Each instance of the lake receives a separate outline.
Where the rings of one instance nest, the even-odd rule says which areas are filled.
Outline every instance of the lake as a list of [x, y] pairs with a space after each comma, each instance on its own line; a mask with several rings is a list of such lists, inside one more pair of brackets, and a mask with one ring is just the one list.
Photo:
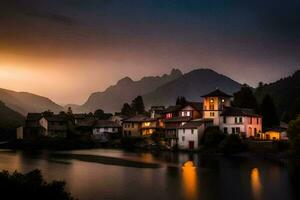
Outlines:
[[[37, 168], [41, 170], [46, 180], [65, 180], [67, 184], [67, 190], [71, 192], [73, 196], [81, 200], [108, 200], [112, 199], [133, 200], [139, 199], [148, 200], [172, 199], [175, 200], [194, 200], [199, 199], [206, 200], [229, 199], [227, 200], [242, 199], [267, 200], [300, 199], [299, 190], [296, 181], [299, 181], [299, 170], [291, 164], [285, 165], [270, 161], [254, 158], [209, 158], [196, 154], [164, 152], [158, 153], [138, 153], [119, 150], [95, 149], [91, 150], [84, 150], [52, 152], [48, 151], [31, 152], [21, 151], [0, 150], [0, 169], [12, 171], [17, 170], [21, 172], [27, 172]], [[145, 166], [140, 164], [145, 162]]]

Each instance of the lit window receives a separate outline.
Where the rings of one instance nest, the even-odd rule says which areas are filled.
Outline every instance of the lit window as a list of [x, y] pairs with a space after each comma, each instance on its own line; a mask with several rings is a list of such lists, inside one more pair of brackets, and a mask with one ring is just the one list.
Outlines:
[[150, 126], [150, 122], [146, 122], [145, 121], [144, 126]]
[[183, 110], [181, 113], [182, 116], [185, 116], [185, 112]]
[[190, 111], [187, 111], [187, 116], [190, 116], [191, 115]]
[[167, 113], [166, 116], [166, 118], [172, 118], [172, 113]]

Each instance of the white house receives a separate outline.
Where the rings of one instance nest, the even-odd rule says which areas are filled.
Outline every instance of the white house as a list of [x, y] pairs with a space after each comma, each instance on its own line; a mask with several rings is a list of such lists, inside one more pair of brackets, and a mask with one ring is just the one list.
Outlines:
[[205, 120], [201, 119], [203, 120], [196, 120], [190, 121], [186, 123], [179, 128], [178, 129], [178, 148], [181, 149], [190, 149], [188, 150], [198, 149], [199, 147], [199, 142], [202, 137], [204, 133], [204, 131], [208, 126], [212, 126], [213, 124], [213, 120]]
[[104, 142], [108, 141], [110, 137], [114, 134], [116, 134], [120, 133], [121, 129], [121, 126], [116, 122], [108, 120], [96, 120], [93, 126], [93, 131], [92, 129], [93, 134], [93, 138], [100, 141]]
[[228, 134], [239, 134], [243, 137], [255, 137], [262, 132], [262, 118], [260, 115], [254, 114], [252, 110], [248, 109], [244, 109], [231, 107], [224, 107], [224, 109], [221, 114], [220, 117], [220, 130]]

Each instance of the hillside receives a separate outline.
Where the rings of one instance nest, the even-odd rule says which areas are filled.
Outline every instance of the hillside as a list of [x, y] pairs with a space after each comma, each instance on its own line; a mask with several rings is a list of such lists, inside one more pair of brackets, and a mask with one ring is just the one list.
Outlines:
[[269, 84], [265, 84], [260, 87], [257, 88], [255, 94], [259, 102], [261, 102], [263, 98], [266, 94], [269, 94], [274, 100], [275, 104], [277, 108], [278, 114], [281, 120], [288, 121], [291, 119], [295, 118], [297, 114], [300, 114], [300, 69], [293, 74], [294, 75], [279, 80], [275, 82]]
[[0, 89], [0, 101], [2, 101], [8, 107], [20, 113], [25, 116], [28, 112], [42, 112], [46, 110], [50, 110], [54, 112], [58, 112], [62, 110], [63, 108], [49, 99], [44, 97], [25, 92], [17, 92], [9, 90], [4, 89]]
[[17, 127], [21, 126], [24, 122], [25, 118], [22, 115], [15, 111], [7, 107], [4, 103], [0, 101], [0, 140], [1, 140], [13, 137], [15, 135], [16, 129]]
[[239, 89], [241, 85], [237, 82], [231, 79], [212, 70], [208, 69], [197, 69], [185, 74], [177, 79], [162, 86], [154, 90], [154, 91], [143, 96], [146, 106], [153, 105], [171, 105], [175, 103], [177, 96], [183, 96], [187, 99], [191, 101], [201, 101], [201, 95], [205, 94], [209, 92], [218, 88], [229, 94], [233, 94], [235, 92]]
[[180, 70], [173, 69], [170, 74], [165, 74], [161, 76], [155, 76], [157, 77], [151, 76], [142, 78], [141, 80], [135, 81], [128, 77], [126, 77], [118, 81], [117, 84], [108, 88], [103, 92], [98, 92], [91, 94], [86, 103], [80, 107], [76, 106], [71, 109], [76, 112], [92, 112], [99, 108], [103, 109], [110, 112], [115, 111], [119, 111], [121, 108], [124, 102], [129, 102], [138, 95], [142, 95], [146, 94], [150, 92], [154, 89], [176, 79], [182, 76], [182, 74]]

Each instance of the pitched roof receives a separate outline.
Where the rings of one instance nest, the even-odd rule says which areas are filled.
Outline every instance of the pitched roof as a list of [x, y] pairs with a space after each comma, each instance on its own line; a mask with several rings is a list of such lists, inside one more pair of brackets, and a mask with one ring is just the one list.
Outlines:
[[198, 111], [202, 111], [203, 107], [203, 106], [202, 102], [195, 102], [187, 101], [184, 105], [180, 105], [170, 106], [163, 111], [163, 113], [169, 113], [179, 111], [183, 108], [187, 106], [191, 106], [192, 107], [196, 110]]
[[94, 125], [95, 121], [96, 120], [83, 119], [85, 120], [81, 120], [74, 126], [79, 127], [90, 127], [90, 128]]
[[261, 117], [260, 115], [253, 113], [255, 112], [251, 109], [247, 109], [232, 107], [224, 107], [223, 112], [222, 110], [221, 116], [242, 116], [257, 117]]
[[192, 102], [190, 101], [185, 104], [188, 105], [192, 106], [195, 110], [202, 111], [203, 109], [203, 103], [201, 102]]
[[164, 113], [169, 113], [178, 111], [184, 106], [180, 105], [176, 105], [174, 106], [170, 106], [166, 108], [163, 112]]
[[47, 121], [56, 122], [63, 122], [68, 120], [68, 117], [64, 114], [58, 114], [56, 115], [57, 114], [49, 116], [44, 116]]
[[26, 120], [31, 121], [36, 121], [41, 119], [42, 117], [42, 113], [28, 113], [26, 119]]
[[121, 128], [121, 126], [117, 123], [113, 121], [107, 120], [96, 120], [93, 126], [93, 127], [98, 128]]
[[166, 122], [186, 122], [191, 120], [193, 118], [191, 117], [172, 117], [174, 118], [169, 118], [163, 120]]
[[199, 120], [194, 120], [190, 121], [179, 127], [180, 128], [197, 128], [201, 126], [201, 125], [206, 123], [213, 122], [213, 120], [211, 119], [203, 119]]
[[138, 115], [131, 117], [123, 120], [123, 122], [142, 122], [151, 121], [155, 121], [159, 119], [157, 118], [151, 118], [147, 116], [143, 115]]
[[207, 94], [202, 96], [203, 97], [232, 97], [232, 96], [227, 94], [224, 92], [218, 89], [215, 90]]
[[278, 126], [275, 126], [270, 128], [265, 128], [264, 127], [263, 132], [272, 131], [279, 132], [283, 132], [287, 130], [287, 128], [282, 127]]

